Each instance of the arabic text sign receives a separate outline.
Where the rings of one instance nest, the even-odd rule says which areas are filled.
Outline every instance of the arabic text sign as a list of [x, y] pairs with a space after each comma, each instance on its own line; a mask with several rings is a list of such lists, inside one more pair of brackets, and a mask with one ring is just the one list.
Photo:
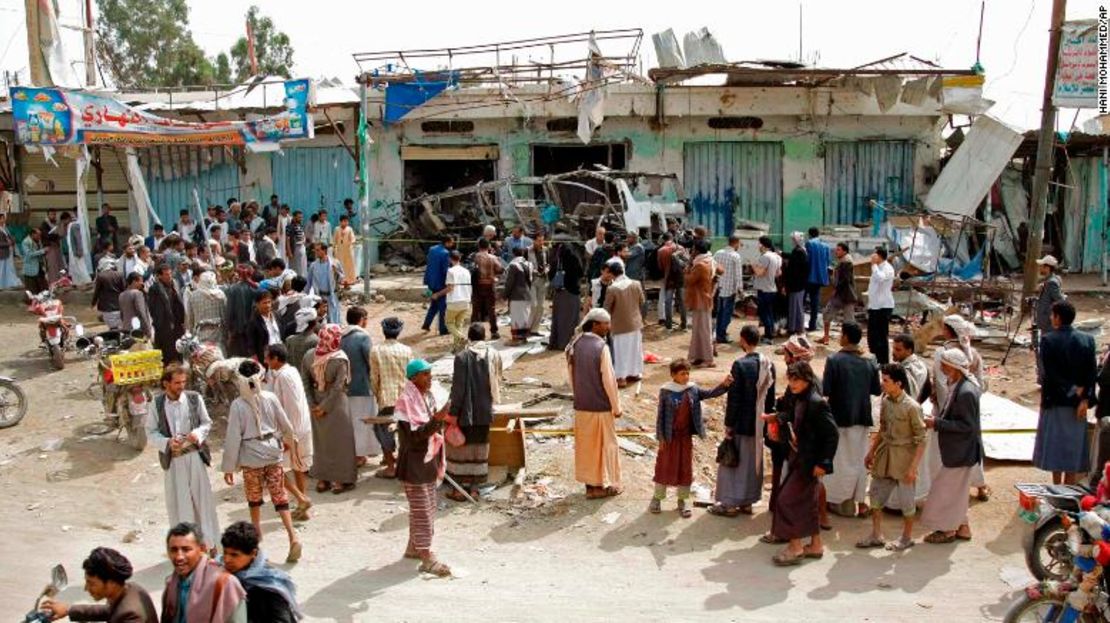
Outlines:
[[250, 149], [272, 149], [282, 140], [313, 138], [314, 131], [308, 108], [311, 101], [311, 82], [307, 79], [286, 81], [283, 112], [249, 121], [190, 122], [161, 117], [140, 111], [108, 97], [79, 90], [13, 87], [11, 91], [14, 127], [17, 142], [24, 144], [45, 145], [74, 144], [131, 146], [162, 145], [242, 145]]
[[1066, 21], [1062, 28], [1057, 71], [1054, 87], [1053, 100], [1056, 107], [1073, 108], [1097, 108], [1099, 62], [1098, 45], [1099, 41], [1097, 20]]

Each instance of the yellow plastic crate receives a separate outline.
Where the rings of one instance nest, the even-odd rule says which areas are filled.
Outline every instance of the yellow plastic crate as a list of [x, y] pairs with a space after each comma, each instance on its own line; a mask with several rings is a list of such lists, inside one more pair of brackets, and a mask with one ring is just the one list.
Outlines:
[[162, 355], [160, 350], [149, 350], [145, 351], [115, 354], [108, 357], [115, 384], [123, 386], [158, 381], [163, 373]]

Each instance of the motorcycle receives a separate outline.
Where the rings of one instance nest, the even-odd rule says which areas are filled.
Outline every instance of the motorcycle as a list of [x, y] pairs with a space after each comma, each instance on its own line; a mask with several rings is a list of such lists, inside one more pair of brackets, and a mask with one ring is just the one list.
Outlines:
[[65, 589], [68, 585], [68, 578], [65, 570], [63, 566], [59, 564], [52, 569], [51, 576], [51, 582], [46, 586], [35, 600], [33, 609], [24, 616], [23, 623], [47, 623], [53, 619], [53, 613], [48, 611], [44, 611], [40, 609], [40, 604], [43, 598], [52, 598]]
[[[1089, 482], [1072, 485], [1052, 485], [1037, 483], [1019, 483], [1014, 486], [1018, 491], [1019, 515], [1032, 526], [1023, 536], [1023, 545], [1028, 569], [1037, 580], [1063, 580], [1070, 577], [1073, 561], [1066, 545], [1066, 537], [1061, 513], [1079, 513], [1082, 497], [1094, 494], [1101, 474], [1101, 470], [1093, 470]], [[1105, 465], [1110, 459], [1110, 417], [1102, 417], [1098, 422], [1095, 447], [1095, 465]]]
[[19, 423], [25, 415], [27, 410], [27, 402], [25, 394], [12, 377], [0, 376], [0, 429], [11, 427]]
[[1105, 572], [1104, 565], [1110, 564], [1110, 544], [1103, 539], [1110, 534], [1110, 509], [1100, 508], [1082, 512], [1057, 511], [1065, 531], [1065, 546], [1075, 561], [1070, 575], [1062, 580], [1041, 580], [1028, 585], [1019, 598], [1008, 610], [1003, 620], [1007, 623], [1018, 623], [1024, 621], [1044, 623], [1093, 623], [1110, 620], [1110, 578]]
[[162, 375], [161, 351], [150, 349], [145, 334], [138, 328], [138, 319], [133, 319], [133, 329], [129, 335], [116, 331], [106, 331], [90, 339], [82, 338], [78, 340], [77, 346], [85, 356], [96, 359], [97, 365], [97, 377], [89, 390], [99, 387], [104, 411], [106, 415], [104, 422], [86, 431], [90, 434], [107, 434], [115, 430], [118, 438], [126, 432], [128, 444], [134, 449], [140, 451], [144, 449], [147, 442], [145, 420], [153, 395], [152, 389]]
[[82, 337], [84, 333], [83, 325], [78, 324], [75, 317], [63, 315], [64, 309], [62, 301], [55, 296], [55, 289], [73, 284], [68, 276], [63, 273], [60, 279], [50, 285], [48, 289], [36, 294], [25, 291], [29, 301], [29, 311], [39, 317], [38, 325], [41, 345], [49, 354], [52, 366], [57, 370], [63, 369], [65, 364], [65, 353], [72, 345], [70, 332], [71, 326], [78, 337]]

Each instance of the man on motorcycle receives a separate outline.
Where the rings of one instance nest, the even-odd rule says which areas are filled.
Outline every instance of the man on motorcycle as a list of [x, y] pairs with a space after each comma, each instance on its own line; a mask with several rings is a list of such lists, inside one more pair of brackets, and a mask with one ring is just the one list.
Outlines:
[[45, 599], [41, 605], [42, 611], [50, 613], [52, 622], [67, 617], [74, 621], [97, 621], [147, 623], [159, 623], [153, 602], [148, 592], [139, 585], [128, 582], [133, 574], [133, 568], [129, 560], [116, 550], [97, 546], [82, 563], [85, 574], [85, 590], [95, 601], [106, 600], [104, 605], [71, 605], [51, 599]]

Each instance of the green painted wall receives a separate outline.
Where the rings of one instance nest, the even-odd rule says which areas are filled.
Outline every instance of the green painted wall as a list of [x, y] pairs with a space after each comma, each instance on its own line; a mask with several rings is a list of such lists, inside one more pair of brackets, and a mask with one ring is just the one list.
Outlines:
[[784, 197], [783, 239], [787, 238], [790, 232], [797, 231], [806, 231], [809, 227], [822, 224], [823, 218], [823, 193], [822, 189], [806, 188], [799, 188]]

